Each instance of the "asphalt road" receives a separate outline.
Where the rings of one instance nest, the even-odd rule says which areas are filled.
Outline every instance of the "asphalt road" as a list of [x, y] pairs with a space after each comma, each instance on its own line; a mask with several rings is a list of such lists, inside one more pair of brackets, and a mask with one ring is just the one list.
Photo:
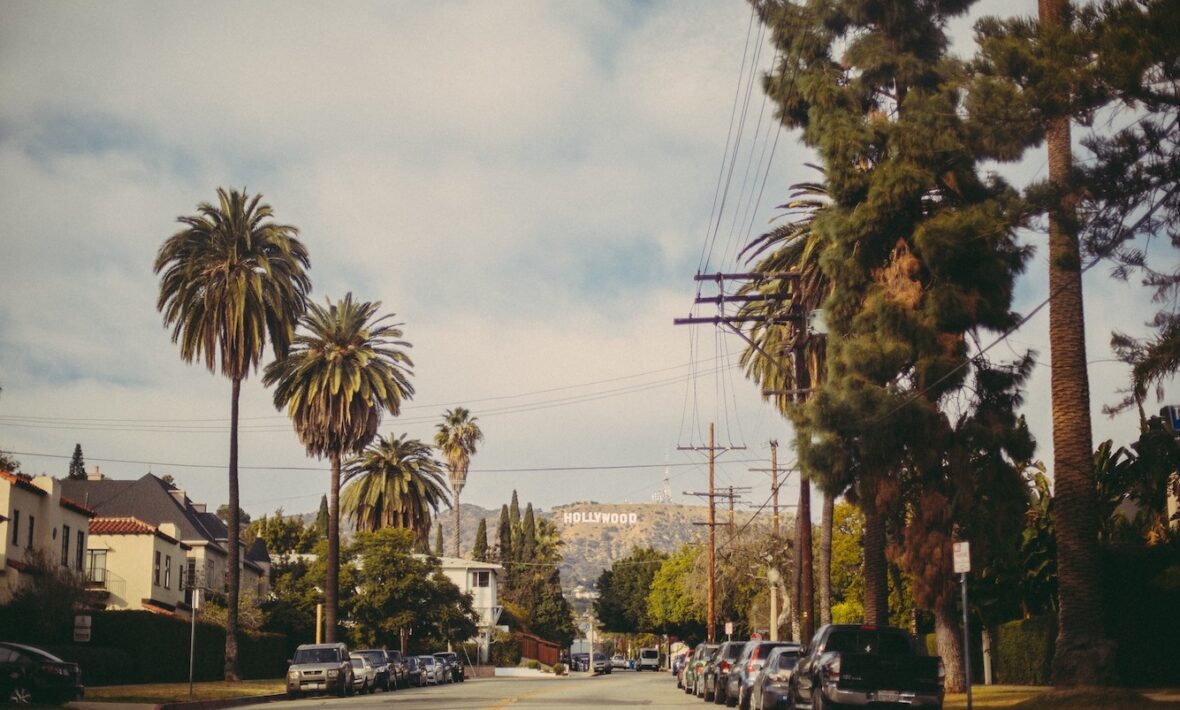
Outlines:
[[368, 708], [395, 708], [399, 710], [480, 709], [489, 710], [507, 708], [578, 710], [640, 706], [655, 708], [701, 708], [701, 701], [678, 690], [673, 676], [667, 672], [647, 672], [617, 671], [609, 675], [588, 677], [583, 672], [564, 677], [471, 679], [465, 682], [433, 687], [403, 689], [393, 692], [343, 698], [315, 696], [298, 700], [250, 706], [272, 710], [284, 710], [288, 708], [346, 708], [353, 710]]

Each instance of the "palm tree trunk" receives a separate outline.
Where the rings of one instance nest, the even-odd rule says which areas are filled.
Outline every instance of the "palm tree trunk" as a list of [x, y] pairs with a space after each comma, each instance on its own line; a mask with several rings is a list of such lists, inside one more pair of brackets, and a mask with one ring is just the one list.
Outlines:
[[864, 622], [883, 626], [888, 624], [888, 602], [887, 569], [885, 555], [885, 514], [872, 502], [861, 501], [865, 519], [863, 536], [864, 548], [864, 601]]
[[331, 475], [329, 499], [328, 540], [328, 554], [324, 593], [325, 605], [324, 619], [326, 628], [324, 637], [326, 642], [333, 644], [336, 640], [338, 600], [338, 588], [340, 557], [340, 518], [340, 504], [339, 499], [341, 472], [341, 459], [339, 454], [333, 453], [331, 457]]
[[955, 611], [954, 593], [946, 595], [946, 600], [941, 603], [936, 603], [934, 610], [937, 651], [942, 660], [945, 670], [945, 691], [950, 692], [965, 692], [962, 637]]
[[[1049, 217], [1049, 259], [1051, 382], [1054, 460], [1054, 495], [1053, 512], [1057, 545], [1059, 600], [1058, 632], [1053, 663], [1053, 680], [1056, 685], [1103, 684], [1113, 682], [1113, 644], [1106, 636], [1103, 626], [1102, 587], [1093, 474], [1092, 443], [1080, 251], [1076, 231], [1075, 213], [1076, 197], [1066, 193]], [[1050, 119], [1046, 135], [1050, 184], [1067, 189], [1072, 168], [1070, 119], [1067, 115]], [[1044, 28], [1060, 26], [1069, 6], [1069, 0], [1039, 0], [1039, 16]]]
[[232, 383], [231, 410], [230, 450], [228, 475], [229, 483], [228, 499], [227, 547], [228, 557], [226, 581], [227, 610], [224, 663], [224, 680], [229, 681], [238, 681], [237, 662], [238, 652], [237, 633], [239, 610], [240, 572], [240, 550], [238, 543], [240, 536], [239, 482], [238, 469], [238, 431], [241, 378], [233, 378]]
[[454, 554], [456, 558], [461, 558], [460, 537], [460, 519], [459, 496], [459, 488], [456, 487], [454, 498], [454, 523], [453, 542]]
[[814, 581], [811, 514], [810, 509], [810, 482], [805, 478], [801, 480], [797, 521], [799, 532], [800, 584], [800, 623], [801, 641], [809, 642], [814, 632]]
[[834, 496], [824, 491], [821, 525], [821, 538], [819, 568], [819, 606], [820, 624], [832, 624], [831, 603], [831, 574], [832, 534], [834, 510]]

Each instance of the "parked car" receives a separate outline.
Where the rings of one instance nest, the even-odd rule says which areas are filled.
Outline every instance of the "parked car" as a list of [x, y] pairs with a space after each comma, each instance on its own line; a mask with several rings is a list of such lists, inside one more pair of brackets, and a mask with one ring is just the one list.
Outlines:
[[673, 655], [670, 667], [671, 674], [677, 679], [677, 688], [682, 687], [682, 672], [686, 661], [690, 653], [689, 651], [683, 651]]
[[39, 648], [22, 644], [0, 642], [0, 696], [6, 704], [20, 704], [39, 703], [60, 704], [83, 697], [84, 689], [78, 664], [65, 661]]
[[287, 675], [287, 694], [290, 699], [307, 692], [333, 692], [340, 696], [348, 695], [353, 692], [354, 673], [347, 647], [342, 643], [332, 644], [305, 644], [299, 646], [290, 662]]
[[445, 662], [441, 662], [433, 656], [429, 655], [418, 656], [418, 660], [421, 667], [426, 684], [432, 684], [436, 685], [448, 682], [449, 670], [445, 667]]
[[465, 672], [463, 664], [461, 660], [457, 654], [453, 652], [442, 652], [433, 654], [436, 658], [440, 658], [446, 660], [452, 669], [452, 676], [454, 681], [461, 682], [465, 682]]
[[800, 656], [801, 648], [798, 644], [788, 644], [772, 650], [756, 676], [750, 693], [752, 710], [785, 710], [790, 707], [788, 701], [790, 678]]
[[385, 651], [391, 679], [394, 688], [401, 687], [407, 687], [409, 684], [407, 676], [406, 660], [399, 650], [387, 650]]
[[352, 656], [362, 655], [372, 664], [375, 676], [374, 683], [375, 688], [385, 691], [394, 690], [395, 686], [387, 654], [384, 649], [366, 649], [353, 652]]
[[729, 673], [745, 645], [745, 641], [727, 641], [722, 644], [706, 666], [703, 672], [703, 698], [707, 701], [711, 700], [717, 704], [724, 704], [726, 700], [725, 693]]
[[611, 673], [611, 667], [605, 654], [596, 651], [593, 655], [593, 670], [594, 674], [607, 674]]
[[[720, 645], [715, 643], [701, 643], [695, 648], [691, 657], [687, 660], [684, 673], [683, 684], [685, 692], [703, 698], [703, 670], [706, 665]], [[702, 688], [698, 693], [698, 685]]]
[[629, 665], [628, 660], [622, 654], [616, 654], [610, 658], [610, 662], [612, 669], [627, 669]]
[[864, 706], [872, 704], [903, 704], [907, 707], [941, 709], [943, 704], [945, 671], [941, 658], [922, 655], [912, 636], [903, 629], [868, 625], [823, 625], [807, 645], [791, 677], [789, 701], [792, 707], [819, 710], [837, 705]]
[[641, 671], [646, 670], [658, 671], [660, 662], [660, 653], [658, 648], [644, 648], [640, 649], [637, 670]]
[[376, 673], [374, 667], [367, 657], [353, 652], [350, 656], [350, 661], [353, 668], [354, 680], [353, 687], [356, 692], [373, 694], [376, 689]]
[[417, 656], [407, 656], [402, 659], [404, 670], [404, 681], [407, 686], [421, 687], [427, 684], [426, 672], [420, 660]]
[[[745, 644], [740, 655], [728, 675], [725, 690], [726, 705], [736, 705], [742, 710], [750, 710], [750, 692], [757, 675], [772, 650], [788, 645], [787, 642], [752, 640]], [[798, 648], [798, 644], [791, 643], [792, 647]]]
[[571, 670], [576, 671], [589, 671], [589, 653], [574, 653], [571, 658]]

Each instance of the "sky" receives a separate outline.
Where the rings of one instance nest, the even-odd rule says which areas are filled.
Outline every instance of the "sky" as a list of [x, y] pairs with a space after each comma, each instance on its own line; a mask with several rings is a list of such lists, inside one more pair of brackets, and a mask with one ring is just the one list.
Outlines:
[[[473, 459], [463, 502], [498, 508], [512, 493], [543, 508], [580, 501], [642, 502], [666, 488], [682, 503], [704, 487], [708, 422], [716, 420], [720, 486], [749, 487], [742, 502], [760, 506], [769, 494], [766, 467], [770, 438], [781, 441], [780, 462], [790, 462], [790, 429], [734, 366], [744, 343], [730, 334], [672, 324], [692, 310], [696, 271], [741, 270], [735, 248], [767, 227], [793, 182], [815, 177], [796, 135], [775, 132], [758, 85], [747, 93], [750, 65], [764, 72], [773, 56], [739, 0], [488, 2], [431, 3], [3, 2], [0, 8], [0, 448], [15, 453], [26, 473], [65, 476], [76, 442], [91, 467], [116, 478], [171, 474], [193, 499], [215, 506], [226, 501], [230, 381], [183, 360], [156, 308], [159, 282], [151, 267], [160, 244], [222, 186], [262, 194], [280, 222], [296, 226], [311, 255], [312, 298], [379, 300], [412, 345], [414, 398], [380, 429], [429, 441], [445, 409], [464, 405], [477, 416], [486, 438]], [[241, 505], [252, 514], [313, 511], [327, 488], [327, 462], [309, 458], [255, 373], [242, 385]], [[1143, 335], [1152, 311], [1149, 294], [1138, 284], [1112, 281], [1100, 265], [1086, 275], [1087, 334], [1095, 441], [1131, 442], [1138, 424], [1133, 413], [1110, 419], [1101, 413], [1128, 377], [1108, 347], [1112, 329]], [[1051, 467], [1047, 312], [1040, 313], [993, 352], [1040, 352], [1024, 412]], [[1039, 248], [1019, 286], [1016, 309], [1027, 314], [1047, 295], [1044, 236], [1030, 232], [1025, 239]], [[969, 51], [973, 16], [1036, 12], [1034, 1], [992, 0], [949, 25], [959, 51]], [[1019, 165], [996, 167], [1017, 182], [1044, 175], [1043, 149]], [[737, 156], [727, 188], [719, 177], [735, 143]]]

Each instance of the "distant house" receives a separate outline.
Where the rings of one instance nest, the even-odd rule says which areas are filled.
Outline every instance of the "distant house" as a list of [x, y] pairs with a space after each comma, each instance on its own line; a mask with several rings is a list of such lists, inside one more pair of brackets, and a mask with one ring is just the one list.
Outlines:
[[477, 640], [480, 648], [481, 662], [486, 662], [491, 637], [503, 608], [498, 604], [498, 575], [504, 572], [504, 568], [498, 564], [451, 557], [438, 557], [442, 573], [454, 583], [462, 593], [471, 594], [473, 606], [479, 615]]
[[[215, 514], [208, 512], [205, 504], [192, 502], [182, 489], [150, 473], [133, 480], [107, 478], [97, 468], [83, 480], [64, 480], [61, 484], [70, 497], [83, 501], [98, 514], [91, 536], [99, 538], [88, 550], [87, 572], [93, 586], [107, 595], [107, 604], [114, 608], [141, 608], [187, 615], [191, 602], [191, 588], [196, 587], [219, 594], [225, 592], [229, 538], [227, 527]], [[241, 590], [253, 590], [260, 599], [269, 593], [270, 560], [260, 540], [249, 546], [235, 538], [240, 550]], [[150, 595], [132, 591], [132, 586], [141, 584], [146, 569], [152, 582]], [[176, 569], [168, 575], [169, 555], [175, 555]]]
[[42, 563], [56, 565], [80, 576], [84, 573], [85, 553], [88, 540], [88, 525], [95, 511], [64, 495], [59, 481], [47, 476], [32, 476], [0, 470], [0, 537], [3, 541], [0, 551], [0, 604], [8, 602], [18, 589], [28, 582], [34, 557], [39, 557]]

